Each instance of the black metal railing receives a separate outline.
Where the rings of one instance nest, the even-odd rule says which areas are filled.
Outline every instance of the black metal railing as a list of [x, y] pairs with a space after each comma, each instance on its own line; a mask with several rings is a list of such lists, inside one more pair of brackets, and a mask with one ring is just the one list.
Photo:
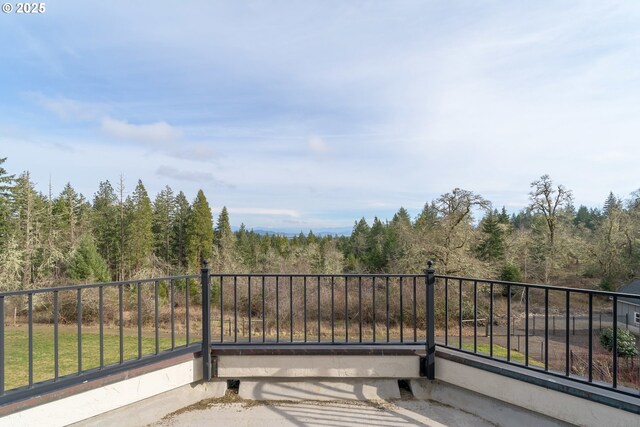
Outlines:
[[[212, 347], [254, 345], [271, 346], [352, 345], [382, 346], [399, 345], [419, 346], [427, 352], [424, 372], [432, 379], [434, 374], [435, 344], [433, 333], [433, 298], [434, 272], [430, 262], [424, 274], [209, 274], [206, 265], [202, 271], [203, 293], [211, 297], [203, 300], [203, 319], [211, 326], [203, 342], [211, 341]], [[204, 360], [204, 378], [211, 378], [210, 360]]]
[[[191, 314], [193, 303], [200, 305], [200, 286], [195, 275], [185, 275], [150, 279], [57, 287], [0, 293], [0, 405], [156, 361], [182, 353], [197, 351], [201, 346], [199, 310]], [[192, 338], [193, 332], [198, 332], [196, 339]]]
[[[640, 386], [640, 363], [619, 356], [620, 328], [634, 329], [619, 302], [637, 301], [640, 306], [640, 295], [440, 275], [436, 275], [430, 261], [424, 274], [231, 274], [211, 272], [205, 262], [199, 275], [191, 275], [8, 292], [0, 293], [0, 405], [181, 354], [202, 352], [204, 379], [212, 379], [211, 350], [249, 346], [301, 348], [308, 346], [374, 347], [395, 346], [425, 350], [422, 370], [429, 379], [435, 378], [435, 345], [529, 369], [637, 397]], [[600, 344], [599, 334], [608, 327], [612, 327], [610, 352]]]
[[[623, 356], [618, 354], [621, 347], [619, 329], [629, 329], [628, 316], [619, 317], [620, 302], [632, 302], [640, 312], [640, 295], [626, 294], [594, 290], [441, 275], [436, 275], [437, 285], [436, 302], [441, 309], [436, 314], [436, 325], [441, 327], [436, 342], [444, 347], [517, 366], [634, 396], [640, 395], [640, 364], [628, 348]], [[611, 327], [611, 343], [609, 348], [600, 343], [600, 334]]]

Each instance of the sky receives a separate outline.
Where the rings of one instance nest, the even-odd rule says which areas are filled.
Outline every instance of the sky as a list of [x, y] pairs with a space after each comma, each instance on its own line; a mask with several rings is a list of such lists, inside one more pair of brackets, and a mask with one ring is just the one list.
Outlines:
[[357, 218], [391, 218], [401, 205], [415, 216], [424, 204], [457, 187], [472, 191], [513, 212], [527, 206], [531, 182], [546, 174], [572, 191], [576, 206], [600, 207], [610, 191], [623, 198], [640, 187], [640, 3], [611, 1], [453, 1], [188, 1], [47, 1], [44, 14], [0, 13], [0, 158], [7, 157], [4, 167], [13, 174], [28, 170], [39, 191], [59, 193], [68, 181], [90, 201], [102, 180], [118, 181], [121, 174], [130, 193], [141, 178], [152, 199], [165, 186], [184, 191], [191, 201], [202, 188], [216, 217], [223, 205], [229, 209], [232, 226], [292, 231], [350, 228]]

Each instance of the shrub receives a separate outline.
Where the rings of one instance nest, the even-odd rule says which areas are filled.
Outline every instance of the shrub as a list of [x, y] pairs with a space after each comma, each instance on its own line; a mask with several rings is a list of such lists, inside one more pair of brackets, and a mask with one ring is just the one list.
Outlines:
[[[500, 280], [512, 282], [522, 282], [522, 275], [520, 269], [515, 265], [510, 263], [506, 263], [503, 267], [500, 274]], [[511, 290], [511, 294], [512, 296], [517, 294], [518, 288], [512, 285]], [[507, 296], [508, 293], [507, 286], [504, 286], [502, 292], [502, 296]]]
[[500, 280], [514, 282], [522, 282], [522, 275], [519, 268], [513, 264], [509, 263], [504, 265], [501, 271], [500, 276]]
[[108, 269], [106, 263], [97, 250], [95, 243], [88, 236], [82, 238], [78, 247], [70, 261], [68, 268], [68, 274], [70, 278], [77, 280], [87, 280], [91, 281], [96, 280], [100, 282], [105, 282], [110, 280]]
[[[627, 358], [632, 357], [638, 354], [636, 346], [636, 339], [634, 335], [627, 330], [622, 328], [618, 328], [617, 337], [617, 351], [619, 356]], [[600, 337], [600, 342], [604, 348], [612, 352], [613, 342], [613, 329], [610, 327], [603, 330]]]
[[601, 281], [599, 285], [602, 290], [609, 291], [615, 291], [613, 284], [613, 280], [609, 274], [601, 279]]

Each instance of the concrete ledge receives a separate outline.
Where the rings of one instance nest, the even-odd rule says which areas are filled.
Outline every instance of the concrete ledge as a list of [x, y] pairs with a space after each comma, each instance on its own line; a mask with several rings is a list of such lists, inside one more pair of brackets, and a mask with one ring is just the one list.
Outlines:
[[629, 426], [638, 424], [638, 415], [630, 412], [523, 381], [446, 359], [442, 357], [436, 357], [436, 378], [441, 382], [456, 386], [521, 408], [559, 420], [576, 425], [587, 426]]
[[230, 378], [234, 379], [267, 377], [276, 378], [391, 378], [406, 379], [419, 377], [419, 355], [401, 356], [317, 356], [297, 356], [293, 357], [271, 356], [217, 356], [217, 376], [221, 378]]
[[411, 379], [410, 385], [413, 395], [418, 399], [439, 402], [478, 416], [499, 426], [509, 426], [514, 424], [514, 420], [518, 420], [516, 425], [524, 427], [566, 427], [572, 425], [565, 422], [548, 417], [508, 403], [437, 380], [431, 381], [420, 379]]
[[259, 400], [286, 400], [290, 401], [311, 400], [329, 401], [338, 400], [375, 400], [400, 399], [400, 393], [397, 380], [385, 379], [357, 379], [333, 381], [329, 379], [310, 381], [303, 379], [299, 380], [275, 379], [250, 379], [240, 381], [239, 396], [244, 399]]
[[196, 358], [118, 382], [106, 385], [37, 406], [12, 413], [0, 419], [0, 425], [5, 426], [29, 426], [33, 425], [64, 426], [94, 417], [100, 414], [117, 409], [182, 386], [202, 380], [202, 363], [201, 358]]
[[213, 381], [186, 385], [123, 407], [113, 410], [71, 425], [77, 427], [126, 426], [141, 426], [155, 423], [161, 420], [164, 416], [205, 399], [224, 397], [227, 387], [226, 381]]

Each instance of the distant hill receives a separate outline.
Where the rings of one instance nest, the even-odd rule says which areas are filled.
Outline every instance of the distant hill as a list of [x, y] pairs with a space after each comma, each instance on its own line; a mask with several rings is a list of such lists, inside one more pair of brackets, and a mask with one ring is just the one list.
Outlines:
[[[254, 232], [261, 235], [281, 235], [290, 238], [297, 236], [302, 232], [306, 236], [309, 232], [309, 230], [280, 229], [279, 229], [253, 229]], [[323, 228], [315, 230], [312, 230], [314, 235], [319, 236], [349, 236], [352, 231], [352, 227], [336, 227], [334, 228]], [[237, 231], [239, 227], [232, 227], [233, 231]]]

